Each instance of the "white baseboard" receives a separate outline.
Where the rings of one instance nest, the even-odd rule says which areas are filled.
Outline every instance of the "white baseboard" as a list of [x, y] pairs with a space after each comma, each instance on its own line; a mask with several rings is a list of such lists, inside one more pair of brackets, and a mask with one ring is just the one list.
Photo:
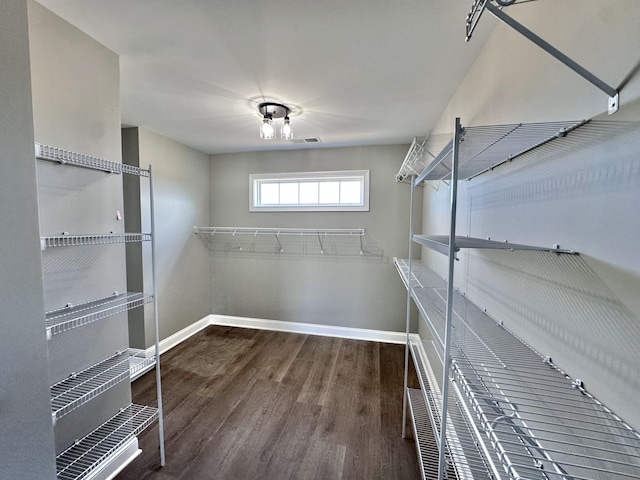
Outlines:
[[160, 353], [161, 355], [210, 325], [210, 315], [209, 315], [201, 319], [168, 337], [160, 341], [159, 346]]
[[[200, 331], [210, 325], [210, 314], [179, 331], [164, 339], [159, 342], [159, 351], [160, 355], [165, 353], [182, 342]], [[145, 355], [148, 357], [155, 355], [155, 344], [145, 350]], [[137, 378], [147, 372], [154, 368], [154, 363], [138, 373], [135, 378]]]
[[209, 316], [211, 325], [216, 325], [248, 328], [314, 335], [371, 341], [386, 343], [403, 344], [406, 342], [406, 333], [346, 327], [282, 321], [211, 314]]
[[[407, 335], [403, 332], [396, 332], [357, 328], [282, 321], [211, 314], [159, 342], [159, 350], [161, 355], [203, 329], [210, 325], [228, 326], [296, 333], [362, 340], [398, 344], [405, 344]], [[146, 349], [146, 356], [152, 356], [155, 352], [155, 345]], [[145, 370], [141, 374], [153, 368], [153, 364]]]

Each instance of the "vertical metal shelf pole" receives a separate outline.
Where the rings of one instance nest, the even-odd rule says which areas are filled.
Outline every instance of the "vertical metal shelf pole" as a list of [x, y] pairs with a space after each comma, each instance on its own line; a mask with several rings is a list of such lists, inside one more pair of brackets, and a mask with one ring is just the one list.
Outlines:
[[402, 429], [402, 438], [406, 438], [407, 409], [408, 399], [408, 371], [409, 367], [410, 331], [410, 311], [412, 292], [412, 285], [411, 278], [412, 272], [413, 216], [414, 188], [416, 188], [414, 184], [415, 175], [411, 176], [410, 200], [409, 223], [409, 240], [408, 263], [407, 299], [406, 304], [406, 337], [405, 354], [404, 377], [403, 402]]
[[150, 204], [151, 244], [152, 275], [153, 291], [154, 324], [155, 326], [155, 350], [156, 372], [156, 384], [158, 408], [158, 426], [159, 432], [160, 462], [161, 466], [165, 465], [164, 431], [161, 380], [160, 362], [159, 339], [158, 304], [157, 296], [156, 277], [155, 232], [154, 185], [153, 184], [152, 167], [149, 165]]
[[438, 480], [443, 480], [445, 471], [447, 467], [445, 453], [448, 399], [449, 387], [449, 371], [451, 367], [451, 360], [450, 356], [451, 344], [451, 334], [454, 268], [456, 253], [455, 237], [456, 231], [457, 201], [458, 161], [461, 127], [460, 122], [460, 118], [456, 118], [453, 142], [451, 173], [451, 215], [450, 222], [448, 280], [447, 283], [447, 298], [445, 332], [444, 360], [442, 395], [442, 405], [441, 424], [439, 444], [439, 457]]

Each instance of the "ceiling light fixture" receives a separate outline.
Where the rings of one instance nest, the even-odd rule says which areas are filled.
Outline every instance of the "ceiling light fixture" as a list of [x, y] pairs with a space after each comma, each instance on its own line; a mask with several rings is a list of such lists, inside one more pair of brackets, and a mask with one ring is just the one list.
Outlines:
[[292, 128], [290, 124], [290, 120], [288, 116], [284, 116], [284, 123], [281, 130], [281, 135], [283, 139], [287, 140], [291, 140], [293, 137], [293, 132]]
[[265, 139], [275, 139], [275, 128], [272, 119], [267, 116], [263, 117], [263, 122], [260, 127], [260, 138]]
[[260, 138], [269, 140], [276, 138], [276, 130], [272, 120], [275, 119], [284, 118], [284, 122], [280, 132], [283, 139], [289, 140], [293, 139], [293, 133], [290, 121], [289, 114], [292, 112], [290, 108], [282, 104], [270, 102], [263, 102], [258, 105], [258, 108], [263, 117], [262, 123], [260, 126]]

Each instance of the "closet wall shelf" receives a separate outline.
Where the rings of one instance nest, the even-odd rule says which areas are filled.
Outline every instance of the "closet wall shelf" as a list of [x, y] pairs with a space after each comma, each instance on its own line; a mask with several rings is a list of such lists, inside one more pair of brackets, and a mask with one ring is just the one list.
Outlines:
[[56, 459], [58, 480], [79, 480], [85, 478], [110, 460], [120, 448], [154, 422], [158, 417], [158, 409], [151, 407], [130, 404], [106, 422], [63, 452]]
[[153, 296], [133, 292], [117, 293], [117, 292], [112, 295], [88, 302], [82, 303], [51, 311], [46, 313], [46, 318], [47, 338], [74, 328], [107, 318], [112, 316], [143, 305], [153, 301]]
[[133, 166], [73, 152], [50, 146], [36, 143], [35, 146], [35, 155], [37, 159], [55, 162], [61, 164], [97, 170], [107, 173], [123, 174], [122, 173], [146, 177], [149, 177], [149, 171], [138, 167]]
[[[464, 411], [464, 407], [452, 393], [450, 397], [450, 409], [447, 421], [446, 457], [448, 466], [446, 478], [456, 478], [460, 480], [466, 480], [492, 478], [492, 470], [489, 463], [497, 461], [497, 457], [488, 451], [483, 439], [477, 440], [481, 435], [475, 435], [471, 433], [467, 412]], [[412, 404], [417, 405], [426, 412], [413, 419], [414, 427], [430, 433], [427, 435], [417, 434], [419, 438], [418, 447], [421, 452], [426, 450], [430, 465], [424, 465], [424, 480], [430, 480], [437, 477], [438, 471], [438, 441], [437, 434], [440, 430], [442, 414], [442, 397], [434, 377], [428, 375], [420, 358], [418, 343], [412, 340], [410, 347], [411, 354], [417, 371], [420, 384], [420, 390], [409, 389], [409, 397]], [[431, 423], [428, 427], [425, 422]]]
[[[450, 392], [449, 408], [447, 424], [447, 462], [449, 466], [448, 478], [467, 479], [493, 478], [491, 474], [490, 462], [497, 462], [497, 459], [484, 444], [484, 437], [480, 434], [472, 435], [468, 416], [458, 398]], [[436, 432], [440, 432], [443, 399], [434, 376], [428, 375], [418, 351], [418, 341], [413, 340], [409, 346], [420, 384], [421, 393], [408, 391], [408, 397], [412, 411], [417, 404], [419, 411], [425, 410], [429, 416], [418, 413], [418, 417], [413, 419], [413, 427], [416, 432], [419, 458], [429, 458], [431, 464], [422, 466], [424, 474], [424, 480], [437, 478], [438, 451], [439, 447]], [[429, 329], [433, 339], [433, 344], [440, 359], [444, 356], [444, 301], [441, 295], [446, 294], [446, 283], [433, 272], [415, 259], [412, 263], [412, 297], [421, 315], [422, 320]], [[407, 285], [408, 259], [395, 259], [396, 266], [405, 286]], [[429, 436], [419, 433], [421, 431], [431, 431]], [[429, 428], [424, 424], [425, 420], [431, 423]], [[486, 454], [481, 454], [481, 447]], [[487, 459], [493, 456], [492, 461]]]
[[[484, 455], [483, 462], [503, 467], [491, 469], [496, 477], [544, 479], [640, 478], [640, 435], [606, 407], [582, 388], [575, 388], [571, 378], [488, 316], [461, 294], [454, 291], [452, 323], [451, 358], [454, 395], [450, 395], [447, 430], [448, 448], [452, 450], [449, 424], [460, 442], [469, 438], [457, 424], [456, 416], [461, 410], [468, 425], [467, 431], [477, 432], [470, 437], [489, 453]], [[418, 288], [413, 281], [413, 297], [424, 315], [420, 302], [425, 290], [435, 292], [428, 299], [432, 302], [429, 322], [433, 323], [433, 310], [444, 311], [446, 304], [446, 289], [430, 286]], [[433, 285], [435, 274], [414, 260], [411, 271], [422, 285]], [[427, 381], [419, 360], [415, 358], [422, 384]], [[470, 454], [457, 458], [453, 450], [451, 454], [455, 464]], [[460, 403], [460, 410], [451, 407], [453, 401]], [[430, 389], [421, 385], [423, 393]], [[436, 331], [442, 326], [437, 322]]]
[[[404, 284], [405, 288], [409, 289], [408, 280], [409, 267], [407, 259], [399, 259], [395, 256], [393, 259], [396, 268]], [[422, 288], [423, 286], [420, 282], [418, 278], [416, 277], [415, 272], [412, 272], [411, 279], [411, 283], [413, 287]]]
[[438, 462], [437, 451], [437, 443], [433, 435], [431, 428], [431, 423], [429, 419], [430, 411], [426, 405], [421, 392], [417, 389], [408, 389], [408, 404], [411, 414], [412, 423], [416, 438], [415, 439], [422, 478], [424, 480], [428, 480], [437, 476], [437, 466]]
[[194, 229], [194, 233], [199, 234], [207, 234], [211, 235], [220, 234], [243, 235], [251, 235], [255, 236], [260, 235], [293, 236], [352, 236], [356, 237], [365, 235], [365, 230], [360, 228], [349, 229], [333, 228], [326, 229], [324, 228], [313, 229], [315, 228], [279, 228], [275, 227], [265, 228], [241, 227], [196, 227]]
[[382, 256], [382, 251], [372, 242], [365, 242], [365, 229], [359, 228], [287, 228], [271, 227], [267, 228], [247, 227], [196, 227], [193, 232], [205, 241], [211, 250], [228, 252], [237, 251], [256, 253], [280, 253], [310, 255], [319, 254], [351, 256], [355, 255], [370, 256]]
[[[412, 263], [412, 283], [411, 296], [419, 311], [423, 322], [428, 328], [438, 355], [442, 358], [444, 351], [445, 313], [440, 296], [442, 291], [446, 289], [446, 282], [440, 278], [432, 271], [415, 259]], [[408, 260], [404, 259], [394, 259], [398, 271], [406, 289], [407, 287]]]
[[[468, 180], [526, 154], [534, 154], [536, 149], [543, 146], [551, 148], [559, 148], [572, 142], [572, 132], [592, 123], [598, 123], [589, 120], [535, 123], [527, 123], [466, 127], [462, 128], [460, 144], [458, 144], [459, 156], [458, 180]], [[419, 174], [415, 176], [413, 182], [415, 186], [430, 180], [445, 180], [451, 176], [453, 145], [452, 139]], [[404, 165], [398, 174], [397, 179], [404, 174]]]
[[[462, 236], [455, 236], [455, 251], [462, 249], [486, 249], [509, 250], [513, 251], [518, 250], [525, 250], [546, 251], [561, 254], [578, 254], [572, 250], [562, 249], [555, 245], [551, 248], [547, 247], [532, 246], [484, 239]], [[449, 254], [449, 235], [413, 235], [413, 241], [440, 253], [445, 255]]]
[[116, 354], [76, 374], [51, 386], [52, 415], [54, 422], [75, 409], [86, 403], [120, 382], [129, 378], [129, 357], [128, 352], [117, 352]]
[[82, 234], [70, 235], [65, 233], [61, 235], [41, 237], [41, 250], [46, 250], [47, 248], [60, 247], [79, 246], [100, 245], [152, 241], [152, 236], [148, 233], [120, 233], [98, 234]]

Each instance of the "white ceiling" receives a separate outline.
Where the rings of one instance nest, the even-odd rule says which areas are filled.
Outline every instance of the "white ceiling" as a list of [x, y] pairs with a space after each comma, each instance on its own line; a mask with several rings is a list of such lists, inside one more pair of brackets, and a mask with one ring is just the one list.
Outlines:
[[409, 143], [412, 137], [428, 133], [473, 62], [495, 23], [487, 15], [469, 43], [464, 42], [465, 18], [473, 2], [469, 0], [75, 0], [38, 0], [41, 4], [120, 55], [122, 125], [143, 127], [207, 153], [311, 147], [279, 139], [268, 141], [258, 139], [260, 119], [256, 104], [269, 99], [293, 107], [291, 121], [296, 139], [319, 137], [323, 146], [335, 146]]

